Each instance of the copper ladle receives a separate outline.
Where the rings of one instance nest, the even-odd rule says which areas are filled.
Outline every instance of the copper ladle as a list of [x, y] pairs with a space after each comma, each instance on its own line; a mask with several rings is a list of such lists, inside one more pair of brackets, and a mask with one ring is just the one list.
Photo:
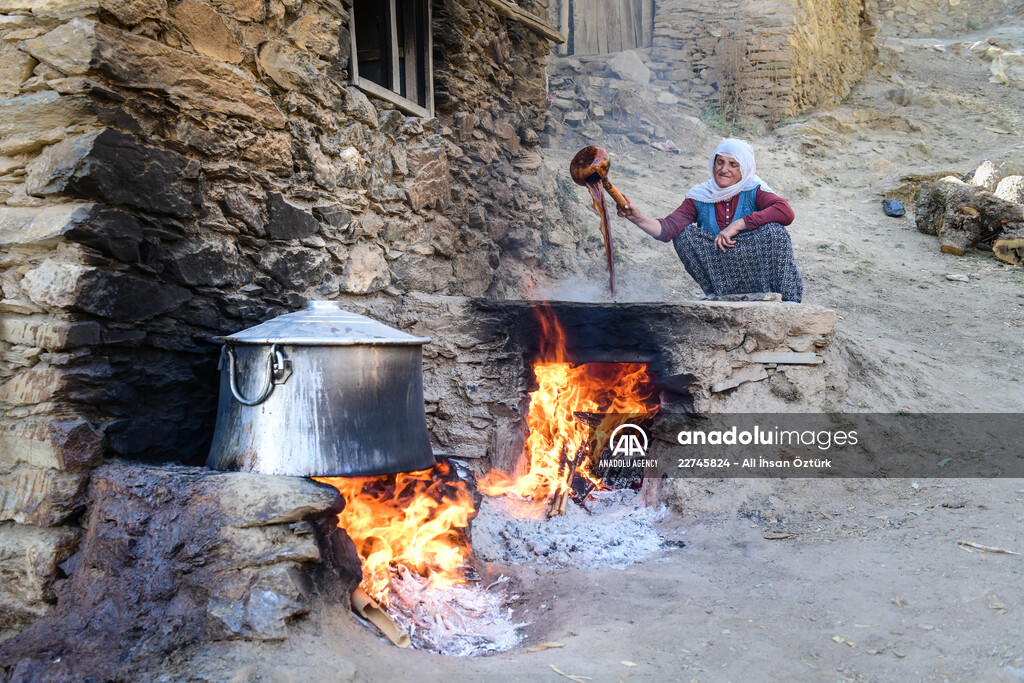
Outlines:
[[570, 162], [570, 173], [574, 182], [583, 186], [596, 184], [600, 182], [622, 211], [629, 213], [628, 201], [607, 178], [610, 162], [607, 152], [601, 147], [589, 146], [580, 150]]
[[621, 194], [607, 178], [610, 161], [606, 151], [600, 147], [589, 146], [580, 150], [570, 163], [570, 174], [574, 182], [587, 188], [592, 197], [594, 207], [601, 219], [601, 229], [605, 247], [609, 277], [610, 292], [614, 297], [615, 285], [613, 249], [610, 231], [610, 221], [604, 195], [605, 190], [614, 199], [619, 210], [626, 215], [632, 212], [627, 199]]

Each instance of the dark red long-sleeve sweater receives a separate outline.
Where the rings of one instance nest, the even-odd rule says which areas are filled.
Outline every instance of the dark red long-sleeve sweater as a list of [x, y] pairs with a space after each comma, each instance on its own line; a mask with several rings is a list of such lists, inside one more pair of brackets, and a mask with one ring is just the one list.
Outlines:
[[[786, 200], [773, 193], [764, 191], [759, 186], [755, 198], [757, 210], [744, 218], [748, 229], [754, 229], [768, 223], [777, 222], [785, 226], [790, 225], [794, 219], [794, 212]], [[658, 219], [661, 226], [661, 234], [657, 239], [667, 242], [679, 235], [685, 227], [695, 222], [697, 217], [697, 207], [694, 199], [688, 197], [676, 210], [664, 218]], [[739, 194], [732, 198], [715, 204], [715, 215], [720, 230], [728, 226], [734, 219], [739, 199]]]

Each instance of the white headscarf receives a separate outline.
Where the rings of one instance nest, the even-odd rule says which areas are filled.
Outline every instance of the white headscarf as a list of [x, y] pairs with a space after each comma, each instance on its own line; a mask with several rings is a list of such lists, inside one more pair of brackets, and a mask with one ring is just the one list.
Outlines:
[[[709, 162], [709, 169], [711, 173], [711, 179], [693, 187], [686, 193], [686, 198], [691, 198], [701, 202], [715, 203], [730, 199], [741, 192], [752, 189], [760, 185], [765, 192], [774, 192], [755, 174], [755, 162], [753, 149], [746, 141], [735, 139], [723, 139], [711, 156]], [[729, 157], [739, 162], [741, 175], [740, 181], [724, 189], [718, 185], [714, 176], [714, 166], [716, 156]]]

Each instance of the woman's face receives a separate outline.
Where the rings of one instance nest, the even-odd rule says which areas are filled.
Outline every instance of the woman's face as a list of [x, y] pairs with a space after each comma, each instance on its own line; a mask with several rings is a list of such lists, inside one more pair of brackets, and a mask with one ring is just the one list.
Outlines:
[[720, 155], [716, 155], [714, 163], [714, 178], [719, 187], [724, 188], [734, 185], [741, 180], [741, 172], [739, 162], [735, 159]]

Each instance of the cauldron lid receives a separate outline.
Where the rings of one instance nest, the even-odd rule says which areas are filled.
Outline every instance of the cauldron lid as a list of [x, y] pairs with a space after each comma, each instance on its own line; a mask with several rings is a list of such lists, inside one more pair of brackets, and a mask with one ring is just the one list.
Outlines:
[[216, 337], [218, 341], [241, 344], [342, 345], [422, 345], [430, 342], [430, 338], [416, 337], [394, 329], [365, 316], [356, 314], [340, 308], [339, 303], [328, 301], [309, 301], [305, 310], [279, 316], [250, 328], [225, 337]]

